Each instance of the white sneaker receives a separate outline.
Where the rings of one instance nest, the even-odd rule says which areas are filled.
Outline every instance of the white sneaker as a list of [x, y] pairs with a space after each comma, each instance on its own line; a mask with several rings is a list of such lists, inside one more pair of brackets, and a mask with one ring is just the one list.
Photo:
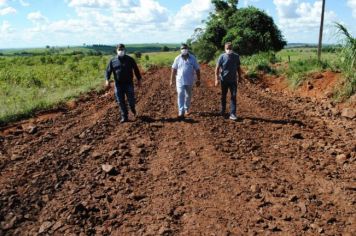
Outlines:
[[231, 113], [229, 119], [232, 120], [236, 121], [237, 119], [236, 115], [232, 114]]

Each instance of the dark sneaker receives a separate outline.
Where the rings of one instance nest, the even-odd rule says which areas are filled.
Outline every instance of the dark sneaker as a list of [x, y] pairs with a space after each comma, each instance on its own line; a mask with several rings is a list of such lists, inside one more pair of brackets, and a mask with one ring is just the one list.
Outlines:
[[136, 121], [138, 118], [138, 113], [136, 111], [132, 111], [134, 118]]
[[232, 120], [236, 121], [237, 120], [237, 116], [233, 114], [230, 114], [230, 115], [229, 119]]

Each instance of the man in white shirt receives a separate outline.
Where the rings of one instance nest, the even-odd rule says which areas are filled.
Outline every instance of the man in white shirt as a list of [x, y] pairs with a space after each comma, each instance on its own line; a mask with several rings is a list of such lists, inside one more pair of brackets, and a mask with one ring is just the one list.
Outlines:
[[176, 57], [172, 66], [172, 71], [170, 84], [172, 87], [174, 78], [176, 78], [176, 83], [178, 99], [178, 118], [184, 118], [184, 115], [189, 115], [190, 106], [191, 102], [192, 90], [195, 79], [194, 72], [197, 74], [196, 86], [200, 86], [200, 68], [195, 56], [190, 53], [186, 44], [181, 44], [181, 54]]

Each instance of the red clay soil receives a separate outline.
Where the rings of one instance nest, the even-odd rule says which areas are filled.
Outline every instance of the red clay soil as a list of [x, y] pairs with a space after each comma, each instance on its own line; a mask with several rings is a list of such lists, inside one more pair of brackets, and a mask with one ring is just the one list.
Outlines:
[[233, 122], [218, 115], [220, 96], [219, 88], [213, 87], [213, 69], [205, 66], [202, 70], [203, 83], [200, 88], [194, 88], [192, 115], [183, 121], [175, 119], [177, 113], [175, 89], [168, 86], [169, 68], [146, 72], [142, 89], [137, 90], [139, 119], [125, 124], [119, 124], [119, 113], [111, 90], [109, 94], [91, 94], [76, 103], [72, 110], [65, 110], [13, 125], [0, 132], [0, 235], [320, 235], [356, 235], [356, 164], [356, 122], [332, 113], [332, 104], [317, 103], [308, 98], [298, 98], [270, 90], [244, 80], [239, 84], [238, 105], [239, 121]]
[[341, 74], [329, 71], [321, 73], [317, 72], [310, 74], [308, 79], [300, 87], [293, 91], [289, 88], [286, 80], [283, 76], [279, 77], [273, 76], [263, 75], [263, 81], [266, 85], [268, 87], [274, 90], [287, 92], [286, 91], [290, 90], [290, 94], [292, 94], [303, 97], [311, 97], [319, 99], [327, 98], [331, 97], [334, 90], [340, 83], [341, 78]]

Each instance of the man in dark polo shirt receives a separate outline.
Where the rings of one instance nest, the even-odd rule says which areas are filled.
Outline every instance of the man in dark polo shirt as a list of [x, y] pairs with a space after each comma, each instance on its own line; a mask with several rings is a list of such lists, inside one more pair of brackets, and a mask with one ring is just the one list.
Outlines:
[[136, 63], [134, 59], [126, 54], [125, 46], [122, 43], [117, 46], [117, 56], [111, 59], [107, 66], [106, 73], [106, 86], [108, 89], [110, 85], [109, 81], [112, 73], [114, 74], [115, 88], [115, 96], [120, 108], [121, 118], [120, 122], [122, 123], [128, 121], [128, 111], [126, 103], [126, 96], [128, 101], [130, 109], [134, 116], [136, 117], [135, 100], [133, 74], [134, 72], [138, 82], [138, 86], [140, 87], [142, 78], [140, 72]]
[[226, 107], [226, 98], [229, 89], [231, 94], [230, 107], [230, 114], [229, 119], [233, 120], [237, 120], [236, 111], [236, 105], [237, 89], [238, 79], [241, 80], [242, 73], [240, 66], [240, 58], [238, 54], [233, 51], [233, 47], [231, 42], [225, 43], [225, 52], [218, 59], [215, 71], [215, 86], [217, 86], [220, 80], [221, 84], [221, 91], [222, 89], [221, 98], [221, 114], [225, 117]]

